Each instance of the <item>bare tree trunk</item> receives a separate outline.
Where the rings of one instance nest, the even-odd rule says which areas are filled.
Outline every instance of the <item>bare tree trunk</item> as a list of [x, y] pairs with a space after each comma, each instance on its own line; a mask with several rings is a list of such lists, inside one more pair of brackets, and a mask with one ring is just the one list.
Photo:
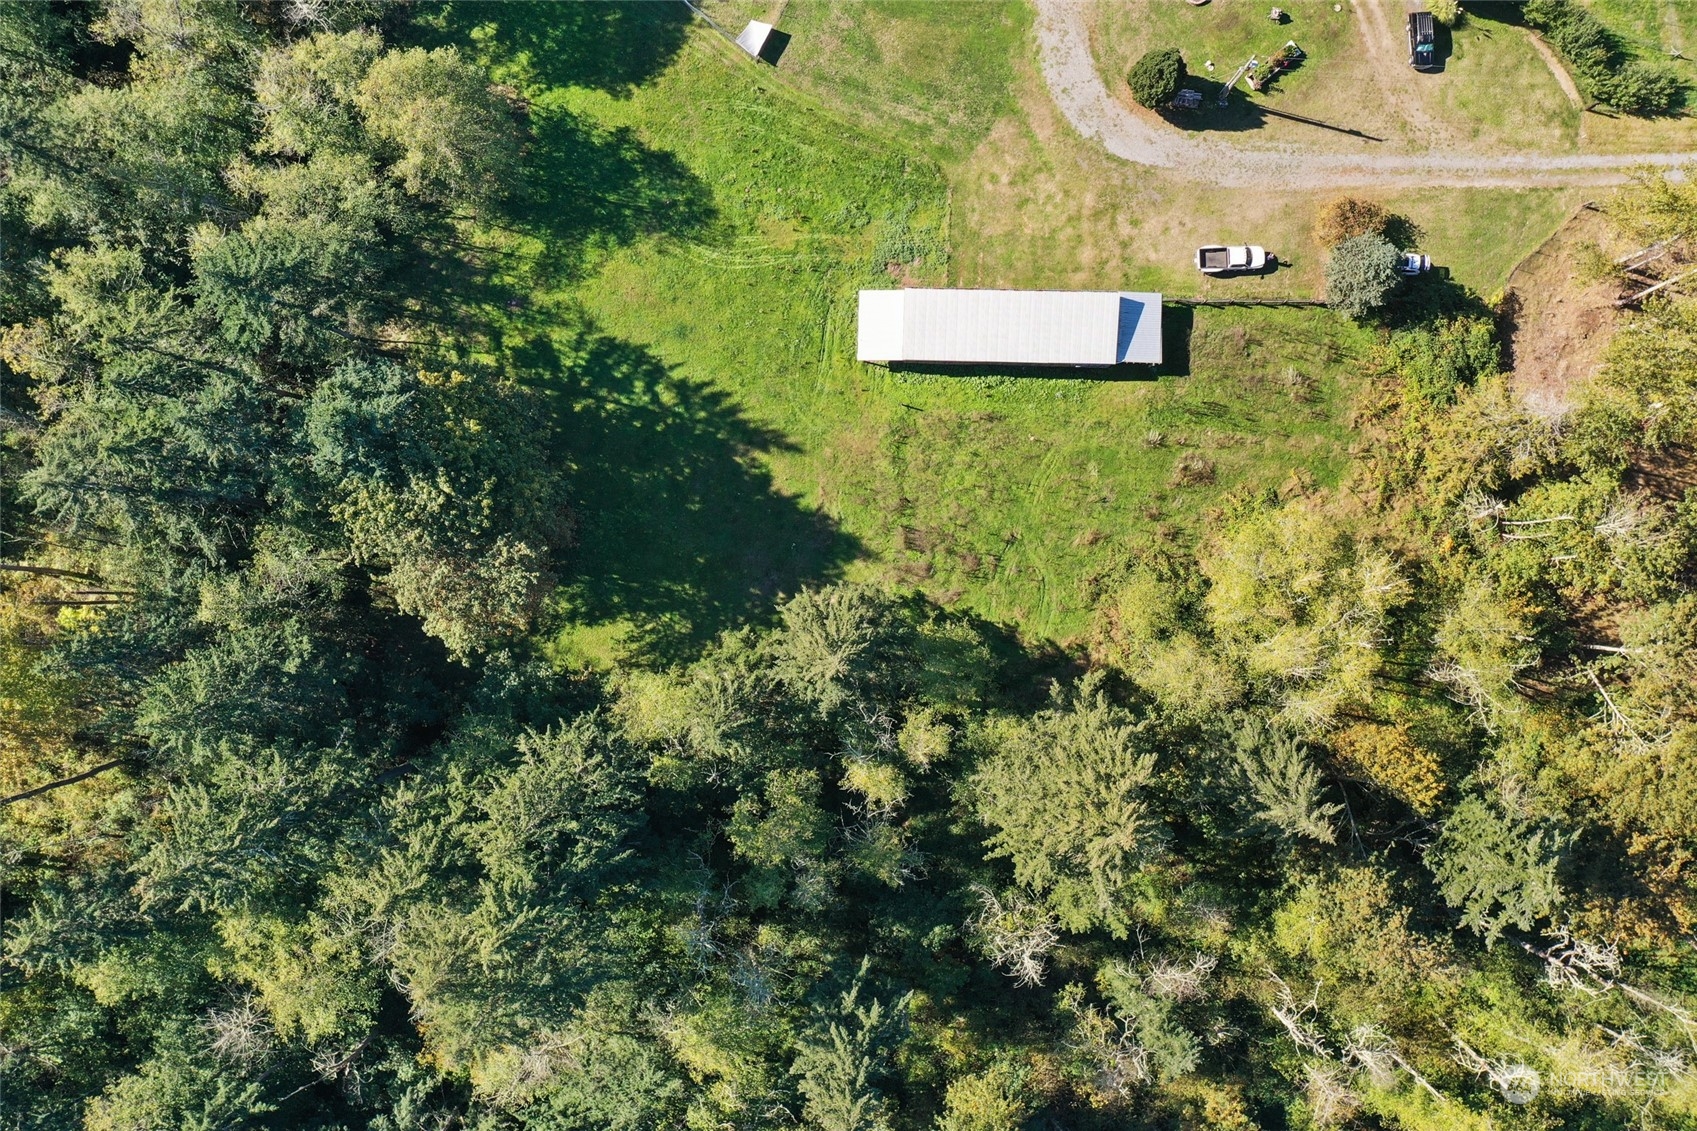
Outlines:
[[122, 764], [122, 760], [112, 760], [77, 774], [64, 778], [0, 799], [0, 806], [22, 801], [90, 778]]
[[48, 567], [19, 564], [0, 563], [0, 571], [27, 573], [37, 575], [95, 582], [100, 582], [104, 579], [94, 575]]
[[1618, 307], [1629, 305], [1665, 288], [1690, 277], [1697, 275], [1697, 271], [1690, 271], [1665, 280], [1625, 298], [1617, 300], [1614, 305]]

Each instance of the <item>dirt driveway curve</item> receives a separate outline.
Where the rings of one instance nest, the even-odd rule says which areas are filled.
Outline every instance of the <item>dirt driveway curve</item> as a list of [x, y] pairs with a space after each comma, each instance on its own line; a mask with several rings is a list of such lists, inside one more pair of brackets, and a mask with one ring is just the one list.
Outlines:
[[1141, 118], [1111, 94], [1098, 72], [1090, 49], [1085, 0], [1035, 0], [1037, 38], [1042, 75], [1060, 111], [1081, 136], [1097, 139], [1111, 154], [1133, 163], [1164, 168], [1216, 186], [1318, 189], [1347, 185], [1466, 186], [1514, 187], [1612, 183], [1621, 180], [1626, 169], [1641, 165], [1678, 166], [1697, 161], [1697, 153], [1597, 155], [1485, 155], [1451, 151], [1443, 154], [1347, 153], [1311, 151], [1292, 146], [1266, 147], [1190, 135]]

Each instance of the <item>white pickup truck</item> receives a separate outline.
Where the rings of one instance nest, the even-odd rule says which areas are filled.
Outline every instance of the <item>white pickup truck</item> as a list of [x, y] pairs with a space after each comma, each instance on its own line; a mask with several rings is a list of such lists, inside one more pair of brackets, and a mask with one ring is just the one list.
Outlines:
[[1245, 271], [1259, 271], [1266, 267], [1270, 258], [1263, 247], [1252, 245], [1206, 245], [1196, 251], [1196, 265], [1202, 273], [1217, 274]]

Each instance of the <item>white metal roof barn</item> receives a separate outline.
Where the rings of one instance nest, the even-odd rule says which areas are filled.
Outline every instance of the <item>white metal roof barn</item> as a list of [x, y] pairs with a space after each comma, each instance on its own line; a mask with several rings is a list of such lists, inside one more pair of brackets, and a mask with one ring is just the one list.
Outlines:
[[920, 289], [859, 291], [858, 358], [869, 362], [992, 363], [1043, 366], [1109, 366], [1126, 363], [1157, 364], [1162, 360], [1161, 297], [1159, 293]]

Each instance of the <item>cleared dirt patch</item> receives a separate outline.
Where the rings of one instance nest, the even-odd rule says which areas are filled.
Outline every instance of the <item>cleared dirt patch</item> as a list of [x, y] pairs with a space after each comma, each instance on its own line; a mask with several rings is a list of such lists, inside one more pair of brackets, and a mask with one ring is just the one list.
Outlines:
[[1611, 224], [1601, 213], [1583, 206], [1553, 235], [1511, 272], [1506, 292], [1513, 328], [1511, 339], [1514, 385], [1527, 405], [1537, 412], [1558, 415], [1571, 407], [1575, 388], [1596, 373], [1619, 315], [1613, 303], [1621, 295], [1617, 280], [1590, 280], [1581, 269], [1590, 250], [1600, 247], [1611, 257], [1623, 253]]
[[1670, 503], [1681, 503], [1692, 490], [1697, 490], [1697, 450], [1682, 446], [1675, 446], [1659, 452], [1638, 451], [1634, 453], [1627, 484], [1628, 488], [1646, 491]]
[[1532, 35], [1530, 40], [1534, 48], [1547, 65], [1552, 75], [1567, 97], [1571, 105], [1577, 109], [1584, 109], [1584, 101], [1574, 81], [1553, 49], [1540, 36]]

